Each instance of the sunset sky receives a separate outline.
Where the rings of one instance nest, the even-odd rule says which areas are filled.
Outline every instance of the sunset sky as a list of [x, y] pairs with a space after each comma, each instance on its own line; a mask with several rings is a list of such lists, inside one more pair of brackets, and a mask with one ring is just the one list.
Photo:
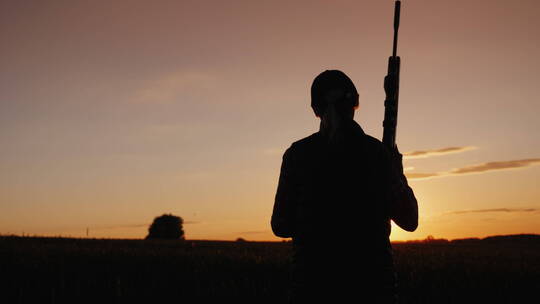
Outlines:
[[[382, 85], [391, 51], [394, 1], [236, 1], [35, 1], [1, 1], [0, 11], [0, 234], [55, 235], [85, 237], [87, 227], [90, 237], [143, 238], [153, 218], [167, 212], [183, 217], [187, 239], [222, 239], [275, 240], [269, 225], [283, 152], [292, 142], [318, 131], [319, 122], [310, 108], [310, 85], [316, 75], [327, 69], [340, 69], [350, 76], [360, 93], [360, 107], [354, 118], [368, 134], [381, 139], [384, 95]], [[413, 234], [394, 227], [391, 240], [424, 239], [427, 235], [447, 239], [521, 233], [540, 233], [540, 99], [540, 1], [534, 0], [403, 0], [398, 53], [402, 61], [397, 142], [405, 157], [404, 166], [419, 203], [420, 227]]]

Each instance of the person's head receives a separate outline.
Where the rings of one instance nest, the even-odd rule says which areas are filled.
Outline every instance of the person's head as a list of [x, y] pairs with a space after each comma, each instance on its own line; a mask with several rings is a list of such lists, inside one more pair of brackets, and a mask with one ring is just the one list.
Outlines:
[[311, 87], [311, 106], [316, 116], [322, 119], [324, 118], [326, 112], [332, 107], [336, 114], [343, 118], [348, 118], [352, 119], [354, 115], [354, 111], [358, 108], [358, 93], [353, 83], [349, 77], [341, 71], [337, 70], [326, 70], [317, 76], [314, 80]]

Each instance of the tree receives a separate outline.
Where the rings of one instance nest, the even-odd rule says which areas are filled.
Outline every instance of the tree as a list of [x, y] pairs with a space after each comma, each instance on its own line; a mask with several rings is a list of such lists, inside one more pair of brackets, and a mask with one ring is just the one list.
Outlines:
[[156, 217], [153, 222], [148, 229], [149, 233], [146, 239], [184, 239], [183, 222], [183, 218], [170, 214], [163, 214], [163, 215]]

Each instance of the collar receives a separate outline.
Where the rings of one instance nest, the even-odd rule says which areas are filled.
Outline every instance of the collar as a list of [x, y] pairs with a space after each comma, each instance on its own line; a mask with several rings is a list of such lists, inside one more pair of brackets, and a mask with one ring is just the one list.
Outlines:
[[352, 133], [356, 135], [364, 136], [365, 134], [365, 133], [359, 124], [354, 120], [352, 120], [349, 127]]
[[[360, 125], [354, 120], [349, 120], [346, 124], [341, 131], [345, 138], [350, 140], [355, 138], [362, 137], [366, 135], [364, 131]], [[324, 136], [320, 129], [319, 130], [316, 134], [323, 140]]]

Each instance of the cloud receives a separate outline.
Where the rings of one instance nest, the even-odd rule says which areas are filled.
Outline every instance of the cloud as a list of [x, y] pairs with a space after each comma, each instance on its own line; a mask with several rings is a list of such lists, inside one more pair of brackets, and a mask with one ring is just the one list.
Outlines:
[[[149, 227], [150, 225], [150, 223], [146, 223], [142, 224], [131, 224], [119, 225], [105, 226], [89, 227], [89, 229], [96, 230], [102, 230], [117, 229], [128, 228], [132, 228]], [[183, 224], [197, 224], [201, 222], [195, 221], [184, 221]]]
[[449, 147], [431, 150], [422, 150], [407, 152], [404, 153], [404, 158], [408, 159], [421, 158], [425, 158], [433, 156], [437, 156], [456, 153], [460, 153], [465, 151], [477, 149], [477, 147], [471, 146], [465, 146], [461, 147]]
[[148, 224], [128, 224], [124, 225], [119, 225], [107, 226], [89, 227], [90, 229], [95, 230], [106, 230], [113, 229], [132, 228], [147, 227], [150, 225]]
[[132, 97], [133, 101], [141, 103], [150, 103], [154, 104], [175, 102], [180, 95], [184, 97], [193, 97], [201, 99], [201, 96], [206, 96], [208, 91], [211, 91], [217, 82], [216, 77], [209, 73], [197, 71], [179, 71], [154, 80], [149, 83], [135, 92], [135, 96]]
[[440, 173], [418, 173], [412, 172], [410, 173], [405, 173], [406, 177], [409, 179], [426, 179], [436, 177], [438, 177]]
[[406, 173], [407, 178], [414, 180], [417, 179], [426, 179], [440, 177], [461, 175], [468, 174], [476, 174], [483, 173], [491, 171], [497, 171], [522, 168], [540, 164], [540, 158], [532, 158], [530, 159], [515, 160], [505, 161], [500, 161], [490, 162], [467, 166], [453, 169], [449, 171], [438, 172], [430, 173]]
[[516, 160], [506, 161], [500, 161], [483, 163], [481, 164], [468, 166], [451, 170], [449, 173], [452, 174], [462, 174], [479, 173], [488, 171], [499, 170], [513, 169], [525, 167], [533, 165], [540, 164], [540, 158], [533, 158], [531, 159]]
[[443, 213], [443, 215], [457, 214], [478, 213], [502, 212], [506, 213], [519, 212], [533, 212], [540, 211], [540, 209], [534, 208], [494, 208], [492, 209], [480, 209], [464, 210], [460, 210]]
[[239, 232], [236, 234], [263, 234], [271, 232], [268, 230], [261, 230], [259, 231], [247, 231]]

